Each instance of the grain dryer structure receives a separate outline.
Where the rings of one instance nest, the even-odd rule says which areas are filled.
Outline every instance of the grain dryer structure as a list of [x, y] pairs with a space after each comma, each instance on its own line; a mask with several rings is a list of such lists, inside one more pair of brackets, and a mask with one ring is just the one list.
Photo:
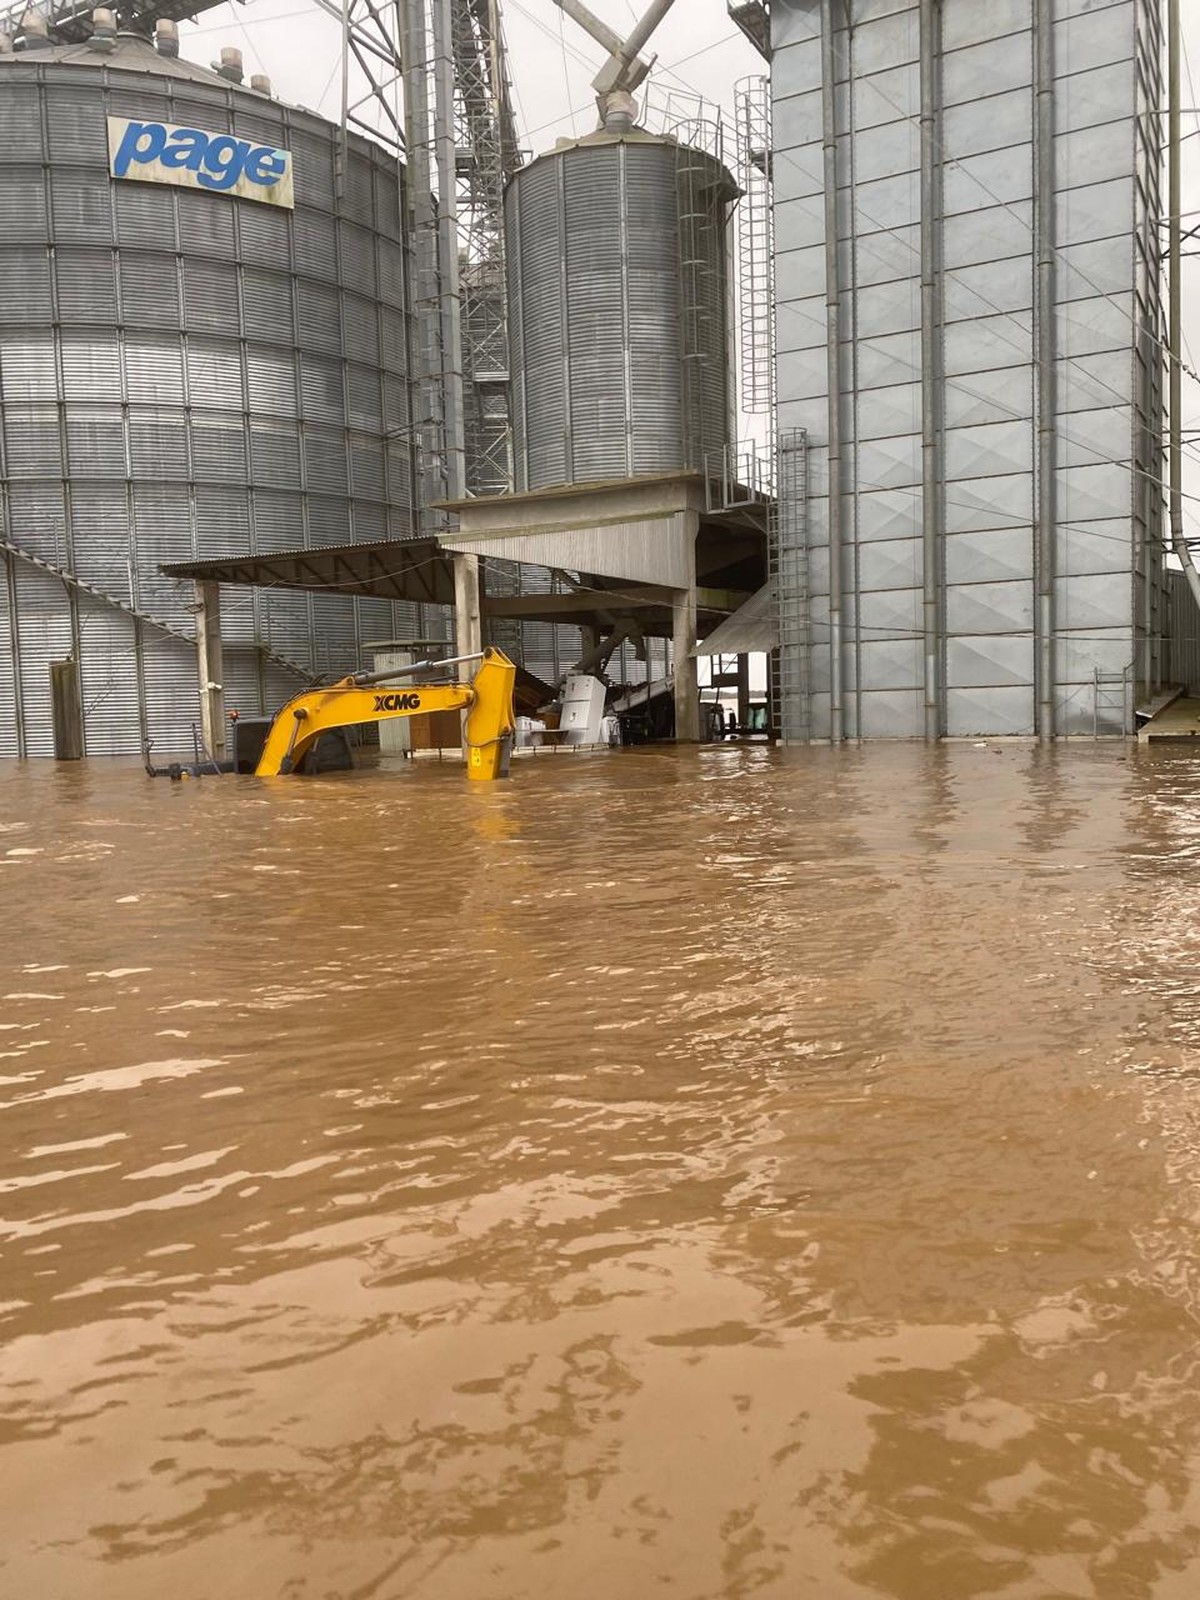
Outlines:
[[778, 412], [781, 443], [807, 438], [807, 470], [793, 479], [798, 504], [778, 511], [800, 545], [782, 564], [791, 577], [778, 597], [792, 692], [780, 710], [788, 739], [1121, 733], [1132, 729], [1134, 702], [1152, 695], [1163, 678], [1166, 620], [1161, 465], [1163, 350], [1159, 300], [1162, 17], [1156, 0], [790, 0], [770, 6]]

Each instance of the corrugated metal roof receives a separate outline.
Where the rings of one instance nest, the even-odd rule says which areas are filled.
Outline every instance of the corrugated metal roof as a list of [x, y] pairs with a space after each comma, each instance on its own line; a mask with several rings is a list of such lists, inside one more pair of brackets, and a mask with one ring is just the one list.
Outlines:
[[114, 39], [111, 51], [101, 52], [82, 42], [23, 49], [13, 53], [0, 55], [0, 68], [25, 67], [44, 65], [76, 65], [151, 73], [156, 76], [202, 82], [215, 87], [238, 90], [256, 99], [270, 102], [271, 97], [251, 88], [248, 83], [236, 84], [217, 73], [180, 57], [170, 57], [160, 54], [150, 42], [133, 34], [122, 32]]
[[694, 650], [693, 655], [702, 656], [766, 653], [778, 647], [779, 641], [773, 584], [768, 583], [758, 590], [735, 612], [724, 620]]
[[438, 604], [454, 604], [453, 564], [447, 551], [435, 539], [412, 538], [223, 557], [164, 565], [159, 569], [169, 577], [214, 581], [226, 584], [292, 588], [343, 595]]

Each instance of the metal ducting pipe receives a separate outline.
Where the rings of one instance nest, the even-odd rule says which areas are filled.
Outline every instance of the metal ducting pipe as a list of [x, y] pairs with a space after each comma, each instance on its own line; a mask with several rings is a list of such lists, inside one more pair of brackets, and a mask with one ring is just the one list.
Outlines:
[[842, 653], [843, 562], [841, 427], [841, 314], [839, 249], [840, 206], [838, 201], [836, 52], [834, 42], [834, 10], [832, 0], [821, 0], [822, 106], [825, 247], [827, 375], [830, 705], [830, 742], [841, 743], [844, 736]]
[[920, 163], [921, 215], [920, 238], [921, 306], [922, 553], [924, 737], [935, 743], [942, 733], [942, 642], [943, 614], [941, 577], [944, 543], [944, 509], [941, 451], [941, 342], [943, 310], [941, 288], [941, 192], [938, 130], [940, 35], [940, 12], [936, 0], [920, 0]]
[[1035, 564], [1037, 657], [1035, 667], [1037, 690], [1037, 734], [1046, 743], [1055, 737], [1056, 704], [1055, 593], [1057, 546], [1057, 467], [1056, 370], [1057, 350], [1055, 209], [1056, 205], [1053, 0], [1035, 0], [1035, 130], [1036, 194], [1034, 223], [1036, 254], [1037, 506]]
[[625, 91], [613, 90], [603, 97], [603, 128], [605, 132], [616, 135], [630, 133], [636, 124], [637, 104], [633, 96]]

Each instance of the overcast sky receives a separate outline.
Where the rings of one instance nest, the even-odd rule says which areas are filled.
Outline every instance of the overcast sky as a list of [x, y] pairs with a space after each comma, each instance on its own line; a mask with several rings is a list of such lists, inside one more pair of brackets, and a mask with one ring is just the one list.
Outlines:
[[[255, 0], [249, 5], [224, 5], [202, 15], [198, 25], [182, 24], [183, 54], [200, 61], [216, 61], [221, 44], [242, 48], [248, 72], [267, 72], [279, 98], [311, 107], [336, 120], [340, 113], [339, 24], [302, 0]], [[596, 119], [590, 82], [606, 54], [549, 0], [503, 0], [503, 14], [517, 117], [524, 144], [536, 152], [548, 147], [558, 135], [589, 132]], [[731, 105], [735, 80], [766, 72], [766, 64], [729, 20], [724, 0], [678, 0], [654, 36], [650, 51], [660, 57], [655, 76], [662, 90], [675, 89]], [[591, 11], [622, 35], [631, 28], [637, 14], [627, 0], [590, 0]]]

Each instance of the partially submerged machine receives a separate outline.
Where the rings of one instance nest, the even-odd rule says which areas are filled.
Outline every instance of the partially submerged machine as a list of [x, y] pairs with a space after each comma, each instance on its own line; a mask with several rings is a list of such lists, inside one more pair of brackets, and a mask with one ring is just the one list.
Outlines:
[[[329, 686], [305, 690], [284, 705], [271, 723], [254, 775], [263, 777], [296, 773], [322, 734], [347, 727], [449, 711], [467, 711], [464, 735], [468, 777], [481, 782], [507, 776], [515, 726], [513, 696], [516, 667], [500, 650], [489, 647], [480, 656], [461, 657], [436, 663], [427, 661], [382, 673], [350, 675]], [[412, 682], [397, 688], [395, 680], [476, 659], [482, 661], [471, 683]]]
[[[147, 746], [144, 761], [148, 775], [179, 780], [211, 773], [251, 773], [259, 777], [283, 776], [353, 766], [345, 729], [444, 712], [466, 712], [463, 734], [468, 778], [483, 782], [508, 776], [515, 731], [514, 689], [517, 667], [501, 650], [490, 647], [482, 652], [438, 661], [427, 660], [381, 672], [349, 675], [331, 684], [310, 687], [290, 699], [272, 718], [235, 719], [234, 759], [218, 762], [197, 740], [195, 762], [153, 766]], [[481, 662], [471, 682], [405, 681], [420, 673], [436, 674], [469, 661]], [[340, 735], [343, 759], [327, 763], [319, 758], [318, 743], [327, 734]]]

